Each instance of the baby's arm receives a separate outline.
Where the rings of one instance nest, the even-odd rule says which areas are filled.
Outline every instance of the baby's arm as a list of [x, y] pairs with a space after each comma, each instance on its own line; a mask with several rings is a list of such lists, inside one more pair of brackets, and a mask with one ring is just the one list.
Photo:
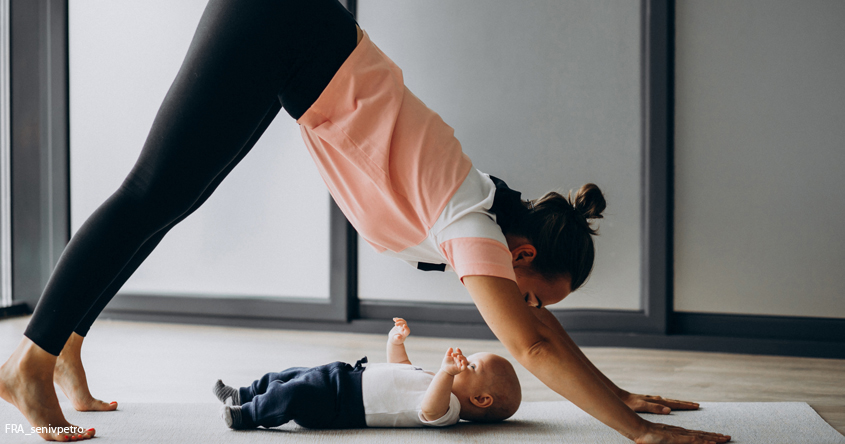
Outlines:
[[454, 350], [450, 347], [447, 351], [440, 369], [427, 390], [423, 399], [421, 410], [423, 418], [427, 421], [434, 421], [444, 416], [448, 411], [450, 403], [451, 393], [454, 377], [467, 368], [467, 360], [462, 354], [461, 349]]
[[387, 344], [387, 359], [388, 363], [412, 364], [409, 360], [405, 349], [404, 342], [410, 332], [409, 328], [405, 320], [401, 318], [393, 318], [395, 324], [389, 333]]

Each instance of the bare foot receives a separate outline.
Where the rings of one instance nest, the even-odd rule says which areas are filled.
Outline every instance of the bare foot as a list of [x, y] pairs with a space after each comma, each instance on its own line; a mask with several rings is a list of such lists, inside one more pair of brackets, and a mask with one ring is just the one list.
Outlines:
[[43, 439], [50, 441], [75, 441], [92, 438], [95, 434], [94, 428], [85, 430], [69, 423], [65, 418], [60, 408], [53, 383], [53, 372], [56, 362], [56, 357], [43, 350], [25, 336], [12, 355], [0, 368], [0, 397], [18, 408], [33, 428]]
[[71, 402], [76, 411], [112, 411], [117, 409], [117, 402], [107, 403], [93, 397], [90, 392], [84, 368], [81, 359], [81, 346], [84, 338], [74, 332], [68, 340], [58, 358], [56, 362], [53, 380]]

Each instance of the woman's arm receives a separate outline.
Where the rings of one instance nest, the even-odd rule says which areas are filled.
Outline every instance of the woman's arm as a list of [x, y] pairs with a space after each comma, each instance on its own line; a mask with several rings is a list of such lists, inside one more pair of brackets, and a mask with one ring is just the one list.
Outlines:
[[554, 315], [548, 309], [544, 308], [528, 310], [533, 314], [546, 326], [559, 336], [575, 355], [616, 395], [621, 398], [625, 391], [618, 387], [597, 368], [592, 363], [583, 353], [580, 349], [574, 342]]
[[633, 394], [619, 387], [603, 374], [586, 356], [574, 342], [554, 315], [546, 308], [530, 310], [540, 321], [561, 337], [570, 348], [589, 369], [615, 394], [630, 408], [637, 412], [644, 412], [658, 414], [669, 414], [671, 409], [682, 410], [694, 410], [699, 408], [698, 403], [668, 399], [656, 396]]
[[623, 403], [593, 371], [585, 364], [560, 335], [534, 317], [525, 303], [515, 282], [502, 278], [483, 276], [464, 276], [463, 281], [486, 323], [514, 357], [551, 389], [560, 394], [586, 412], [630, 439], [640, 442], [683, 442], [687, 443], [726, 442], [730, 437], [710, 433], [690, 431], [651, 423], [641, 418]]

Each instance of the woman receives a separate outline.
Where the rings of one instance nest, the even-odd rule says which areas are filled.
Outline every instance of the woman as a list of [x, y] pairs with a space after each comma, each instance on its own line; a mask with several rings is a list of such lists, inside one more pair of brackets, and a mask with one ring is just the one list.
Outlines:
[[[560, 301], [585, 281], [593, 264], [593, 247], [588, 219], [600, 217], [606, 203], [597, 186], [582, 186], [572, 202], [553, 192], [536, 201], [524, 202], [501, 181], [474, 170], [447, 125], [403, 86], [401, 71], [373, 45], [337, 0], [280, 1], [276, 0], [212, 0], [205, 10], [185, 60], [158, 113], [138, 161], [120, 188], [88, 219], [68, 245], [46, 287], [20, 345], [0, 370], [0, 397], [15, 405], [33, 426], [70, 427], [60, 409], [52, 382], [56, 381], [78, 410], [115, 410], [116, 403], [107, 404], [90, 396], [79, 354], [87, 330], [111, 298], [171, 228], [198, 208], [249, 150], [282, 106], [301, 126], [303, 138], [335, 200], [362, 236], [379, 251], [416, 263], [420, 269], [454, 267], [488, 325], [516, 359], [551, 388], [628, 438], [641, 442], [726, 442], [730, 437], [648, 423], [633, 411], [668, 413], [668, 408], [695, 409], [697, 404], [631, 394], [615, 386], [592, 365], [545, 306]], [[44, 439], [62, 441], [92, 438], [94, 429], [75, 434], [41, 433]]]

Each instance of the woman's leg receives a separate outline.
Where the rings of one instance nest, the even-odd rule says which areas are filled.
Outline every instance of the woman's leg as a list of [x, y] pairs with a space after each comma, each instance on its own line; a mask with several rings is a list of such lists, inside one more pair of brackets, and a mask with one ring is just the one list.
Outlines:
[[[184, 62], [157, 115], [138, 162], [122, 186], [88, 219], [66, 248], [40, 300], [20, 346], [0, 371], [0, 396], [16, 405], [33, 425], [64, 423], [52, 385], [55, 360], [71, 333], [147, 241], [191, 209], [223, 170], [234, 160], [265, 117], [273, 102], [280, 99], [290, 114], [297, 118], [317, 97], [356, 44], [354, 20], [333, 0], [236, 2], [225, 0], [209, 2]], [[339, 41], [339, 29], [348, 36]], [[56, 435], [45, 435], [46, 439], [62, 439]]]
[[108, 303], [163, 238], [169, 230], [200, 207], [213, 192], [226, 176], [246, 155], [258, 140], [282, 107], [278, 101], [273, 104], [262, 122], [238, 155], [212, 182], [189, 210], [169, 225], [155, 234], [143, 244], [119, 274], [103, 292], [82, 320], [77, 325], [58, 357], [53, 379], [77, 411], [109, 411], [117, 409], [117, 402], [106, 403], [94, 397], [90, 392], [81, 358], [81, 350], [84, 339], [93, 323]]
[[250, 139], [237, 156], [209, 185], [200, 197], [189, 210], [169, 225], [155, 234], [143, 244], [118, 275], [103, 292], [85, 316], [73, 330], [81, 338], [86, 336], [91, 326], [105, 307], [120, 289], [172, 228], [194, 212], [206, 201], [232, 169], [244, 158], [259, 139], [278, 113], [281, 108], [280, 102], [274, 102], [264, 119]]

